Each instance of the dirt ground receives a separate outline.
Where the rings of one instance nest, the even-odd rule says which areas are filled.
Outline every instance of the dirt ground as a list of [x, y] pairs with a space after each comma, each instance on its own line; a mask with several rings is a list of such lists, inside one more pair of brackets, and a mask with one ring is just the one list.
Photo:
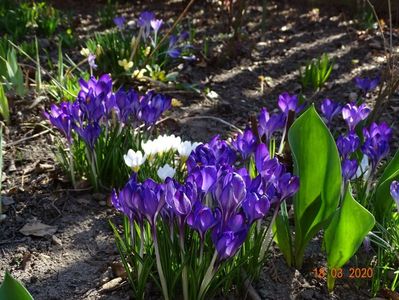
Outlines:
[[[30, 110], [32, 95], [21, 99], [14, 99], [12, 121], [6, 132], [2, 195], [7, 201], [5, 208], [6, 220], [0, 223], [0, 277], [7, 268], [25, 284], [36, 299], [129, 299], [129, 286], [125, 281], [113, 280], [120, 275], [113, 262], [119, 261], [108, 219], [116, 222], [120, 219], [109, 204], [108, 195], [96, 194], [83, 186], [80, 190], [74, 191], [63, 175], [54, 157], [55, 143], [42, 116], [42, 110], [51, 104], [46, 102]], [[245, 41], [230, 48], [217, 34], [226, 28], [222, 12], [206, 10], [199, 4], [193, 6], [188, 16], [197, 28], [199, 39], [205, 35], [212, 37], [211, 48], [212, 58], [185, 67], [184, 75], [187, 80], [207, 86], [219, 96], [213, 98], [181, 93], [173, 95], [183, 101], [183, 106], [174, 109], [165, 125], [169, 131], [197, 141], [206, 141], [215, 134], [219, 133], [226, 137], [232, 129], [217, 121], [198, 117], [216, 116], [240, 127], [244, 126], [250, 115], [256, 113], [264, 106], [272, 110], [276, 107], [277, 96], [284, 91], [295, 92], [299, 90], [298, 79], [298, 69], [311, 59], [326, 53], [335, 58], [335, 67], [327, 86], [314, 100], [317, 106], [324, 97], [345, 103], [356, 90], [353, 83], [354, 76], [374, 76], [380, 73], [383, 62], [383, 45], [378, 31], [361, 32], [344, 12], [316, 10], [311, 8], [285, 7], [277, 1], [268, 1], [267, 29], [263, 34], [259, 28], [261, 7], [252, 4], [248, 9]], [[286, 266], [283, 258], [276, 248], [272, 250], [270, 263], [264, 268], [260, 280], [253, 285], [262, 299], [370, 299], [366, 281], [338, 281], [334, 294], [328, 295], [325, 280], [315, 278], [312, 269], [325, 266], [325, 258], [321, 255], [320, 243], [317, 238], [308, 249], [303, 269], [298, 271]], [[182, 3], [168, 2], [163, 5], [138, 3], [120, 6], [120, 11], [126, 16], [135, 16], [144, 9], [152, 9], [158, 16], [177, 17], [176, 12], [183, 10]], [[399, 109], [399, 95], [395, 94], [389, 109], [381, 117], [394, 127], [394, 140], [398, 142], [399, 132], [397, 113]], [[25, 236], [20, 231], [27, 223], [38, 222], [54, 227], [42, 237]], [[95, 24], [95, 18], [82, 8], [76, 11], [79, 18], [91, 20]], [[259, 76], [268, 76], [268, 82], [262, 91]], [[398, 45], [399, 37], [397, 29], [394, 33], [394, 43]], [[75, 1], [64, 2], [64, 7], [74, 7]]]

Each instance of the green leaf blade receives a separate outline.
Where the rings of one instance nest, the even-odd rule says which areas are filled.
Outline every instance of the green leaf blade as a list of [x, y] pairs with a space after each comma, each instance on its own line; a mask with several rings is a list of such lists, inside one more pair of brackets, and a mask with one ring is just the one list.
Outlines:
[[341, 175], [341, 168], [339, 154], [333, 137], [313, 106], [312, 106], [297, 119], [290, 129], [288, 136], [289, 143], [292, 151], [294, 163], [294, 173], [300, 178], [300, 189], [294, 198], [295, 218], [296, 234], [295, 243], [296, 261], [297, 267], [301, 267], [304, 249], [308, 241], [330, 220], [338, 205], [342, 180]]
[[[354, 199], [349, 189], [348, 188], [342, 206], [338, 209], [324, 235], [324, 241], [327, 254], [328, 269], [341, 267], [348, 262], [351, 257], [355, 254], [366, 236], [374, 226], [375, 222], [374, 216]], [[328, 281], [329, 284], [328, 289], [331, 291], [334, 285], [334, 280], [330, 278]]]
[[375, 216], [377, 221], [381, 223], [384, 217], [385, 213], [387, 213], [394, 203], [392, 196], [390, 194], [390, 185], [393, 180], [399, 180], [399, 149], [393, 158], [387, 166], [384, 171], [377, 185], [376, 192], [374, 199]]
[[19, 281], [15, 279], [6, 271], [3, 283], [0, 287], [0, 300], [9, 300], [13, 299], [24, 300], [33, 300], [33, 298], [27, 290]]

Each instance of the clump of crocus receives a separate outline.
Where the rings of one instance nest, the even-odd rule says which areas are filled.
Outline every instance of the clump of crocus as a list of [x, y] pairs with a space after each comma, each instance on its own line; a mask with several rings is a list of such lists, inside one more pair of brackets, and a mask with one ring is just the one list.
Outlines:
[[[124, 229], [133, 232], [133, 236], [142, 236], [138, 239], [128, 241], [137, 252], [137, 260], [144, 261], [148, 259], [156, 263], [159, 283], [165, 299], [171, 299], [173, 286], [165, 274], [181, 273], [181, 289], [184, 299], [204, 299], [212, 282], [221, 281], [232, 269], [246, 267], [257, 268], [249, 265], [249, 258], [256, 254], [256, 260], [259, 264], [264, 258], [265, 244], [270, 243], [270, 227], [264, 227], [261, 221], [272, 211], [276, 215], [281, 202], [295, 194], [299, 187], [299, 179], [285, 171], [285, 167], [276, 158], [270, 157], [266, 145], [255, 140], [253, 133], [248, 129], [230, 144], [217, 135], [206, 144], [193, 144], [189, 142], [183, 142], [176, 136], [162, 136], [158, 137], [162, 144], [149, 141], [143, 144], [144, 153], [153, 157], [151, 165], [158, 166], [160, 161], [166, 163], [160, 167], [145, 171], [147, 175], [151, 174], [159, 180], [145, 179], [142, 183], [137, 180], [143, 170], [138, 171], [118, 193], [113, 193], [113, 201], [115, 208], [125, 214], [130, 225]], [[167, 160], [165, 155], [168, 151], [177, 152], [189, 157], [184, 161], [186, 165], [184, 176], [178, 176], [174, 167], [175, 159], [173, 155]], [[241, 166], [240, 158], [254, 159], [256, 167], [256, 177], [251, 177], [247, 168]], [[195, 284], [190, 280], [194, 275], [197, 280]], [[244, 243], [248, 243], [245, 250], [241, 250]], [[164, 148], [153, 151], [153, 147]], [[144, 236], [142, 232], [152, 233]], [[132, 260], [132, 265], [138, 264]], [[240, 151], [241, 156], [235, 154]], [[239, 256], [242, 260], [233, 257]], [[141, 277], [136, 274], [135, 278]]]
[[[133, 89], [113, 92], [112, 87], [112, 78], [106, 74], [97, 79], [93, 76], [87, 81], [81, 79], [79, 83], [81, 88], [76, 99], [73, 103], [69, 102], [63, 102], [59, 105], [52, 104], [50, 112], [45, 112], [45, 117], [66, 137], [70, 154], [64, 152], [63, 157], [70, 157], [65, 163], [70, 171], [73, 180], [75, 176], [74, 163], [79, 176], [88, 176], [96, 190], [100, 188], [100, 184], [108, 185], [123, 181], [127, 174], [126, 169], [120, 167], [123, 163], [123, 157], [131, 143], [139, 144], [147, 133], [149, 128], [153, 127], [162, 114], [171, 107], [171, 98], [151, 91], [150, 91], [140, 97]], [[136, 159], [131, 151], [125, 159], [130, 168], [137, 169], [143, 162], [143, 157]]]
[[96, 54], [96, 63], [98, 72], [105, 73], [111, 73], [118, 83], [123, 83], [132, 79], [143, 81], [155, 80], [165, 82], [176, 82], [178, 73], [177, 65], [185, 60], [194, 60], [193, 48], [189, 40], [189, 34], [185, 31], [181, 31], [180, 28], [175, 28], [172, 32], [168, 33], [170, 28], [164, 20], [157, 18], [155, 14], [149, 11], [145, 11], [140, 14], [136, 24], [136, 28], [130, 28], [133, 30], [125, 30], [127, 20], [122, 16], [116, 16], [113, 20], [117, 30], [112, 30], [100, 35], [96, 35], [87, 41], [86, 46], [89, 50], [82, 52], [86, 55], [87, 51]]

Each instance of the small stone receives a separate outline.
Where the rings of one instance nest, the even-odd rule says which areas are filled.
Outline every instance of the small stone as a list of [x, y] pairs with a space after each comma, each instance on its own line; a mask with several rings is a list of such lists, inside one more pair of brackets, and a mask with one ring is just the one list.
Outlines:
[[15, 161], [13, 159], [10, 163], [8, 170], [8, 172], [15, 172], [17, 169], [15, 165]]
[[106, 206], [106, 201], [99, 201], [99, 205], [102, 206]]
[[259, 51], [260, 51], [266, 48], [268, 44], [267, 42], [259, 42], [255, 45], [255, 49]]
[[6, 215], [4, 214], [0, 214], [0, 222], [4, 221], [6, 219]]
[[117, 277], [102, 285], [101, 290], [102, 291], [110, 291], [116, 289], [122, 281], [122, 278], [118, 277]]
[[61, 239], [54, 235], [52, 235], [52, 243], [59, 246], [62, 246], [62, 242]]

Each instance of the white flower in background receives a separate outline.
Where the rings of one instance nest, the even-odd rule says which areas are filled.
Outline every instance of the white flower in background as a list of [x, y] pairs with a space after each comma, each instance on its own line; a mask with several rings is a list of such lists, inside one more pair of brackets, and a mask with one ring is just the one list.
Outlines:
[[357, 170], [355, 178], [358, 178], [363, 177], [364, 180], [367, 181], [370, 174], [369, 169], [370, 169], [368, 157], [365, 155], [363, 155], [363, 157], [359, 166]]
[[180, 156], [183, 160], [186, 160], [191, 153], [200, 143], [196, 142], [193, 143], [189, 141], [183, 141], [185, 142], [181, 142], [177, 150]]
[[159, 168], [157, 172], [157, 174], [162, 181], [166, 181], [164, 180], [168, 177], [173, 178], [176, 172], [176, 170], [168, 164], [163, 165], [165, 166]]
[[173, 135], [167, 136], [169, 135], [158, 136], [158, 141], [162, 146], [161, 145], [162, 152], [168, 152], [171, 150], [177, 151], [180, 146], [181, 142], [182, 142], [180, 137]]
[[142, 164], [146, 161], [146, 157], [144, 154], [144, 157], [141, 151], [136, 151], [136, 152], [131, 149], [129, 149], [127, 155], [124, 155], [124, 160], [127, 166], [128, 166], [134, 170], [136, 172], [137, 172]]
[[150, 140], [146, 142], [142, 142], [142, 148], [146, 156], [150, 158], [157, 154], [158, 153], [158, 149], [157, 145], [156, 140]]
[[156, 138], [157, 139], [146, 141], [148, 142], [142, 143], [142, 148], [147, 157], [151, 157], [157, 154], [161, 154], [173, 150], [173, 151], [177, 151], [180, 146], [181, 142], [181, 138], [174, 135], [169, 136], [167, 135], [161, 135]]

